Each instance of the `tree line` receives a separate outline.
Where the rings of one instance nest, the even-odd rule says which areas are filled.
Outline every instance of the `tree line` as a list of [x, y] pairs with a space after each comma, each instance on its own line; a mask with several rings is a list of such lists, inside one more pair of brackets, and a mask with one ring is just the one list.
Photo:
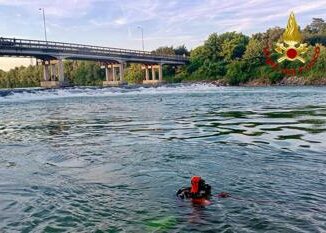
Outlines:
[[[260, 83], [273, 84], [280, 82], [286, 76], [278, 71], [266, 65], [263, 50], [264, 46], [274, 47], [276, 42], [280, 40], [285, 28], [275, 27], [267, 30], [266, 32], [254, 34], [250, 37], [241, 33], [233, 32], [228, 32], [220, 34], [216, 33], [212, 33], [204, 43], [196, 48], [190, 51], [183, 45], [179, 46], [175, 48], [171, 46], [161, 47], [151, 53], [156, 54], [183, 55], [189, 56], [190, 60], [188, 64], [184, 66], [164, 66], [163, 71], [164, 79], [170, 82], [211, 81], [217, 81], [223, 84], [236, 85], [243, 84], [256, 81]], [[302, 30], [303, 42], [308, 44], [310, 50], [303, 56], [308, 61], [313, 55], [313, 46], [318, 44], [321, 48], [320, 55], [315, 65], [309, 70], [299, 75], [312, 81], [314, 81], [325, 78], [326, 64], [326, 22], [320, 18], [313, 18], [312, 22]], [[65, 61], [64, 66], [65, 74], [71, 85], [84, 86], [100, 85], [105, 78], [105, 72], [97, 62], [79, 61]], [[33, 87], [39, 86], [40, 82], [43, 78], [43, 70], [42, 66], [29, 66], [27, 67], [19, 67], [6, 72], [0, 70], [0, 88]], [[140, 64], [128, 64], [125, 73], [125, 78], [130, 84], [135, 83], [141, 83], [145, 75]], [[297, 67], [301, 65], [299, 61], [291, 62], [285, 61], [279, 66], [284, 67]], [[278, 56], [275, 51], [271, 56], [276, 60]]]

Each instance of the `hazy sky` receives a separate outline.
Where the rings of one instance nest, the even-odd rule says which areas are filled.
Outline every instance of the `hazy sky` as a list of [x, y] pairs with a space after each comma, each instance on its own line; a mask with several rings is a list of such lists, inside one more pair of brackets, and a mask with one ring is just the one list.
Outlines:
[[[36, 39], [44, 39], [44, 34], [42, 16], [39, 8], [44, 6], [46, 14], [47, 30], [49, 40], [80, 43], [136, 49], [141, 49], [141, 33], [138, 24], [144, 28], [145, 50], [151, 50], [160, 46], [185, 44], [189, 49], [201, 44], [212, 32], [238, 31], [249, 35], [256, 32], [264, 32], [268, 27], [278, 26], [285, 27], [290, 12], [294, 11], [299, 24], [302, 28], [309, 23], [313, 17], [319, 17], [326, 18], [326, 0], [318, 0], [314, 1], [308, 0], [242, 0], [150, 0], [0, 0], [0, 37], [10, 37]], [[0, 69], [5, 69], [9, 67], [6, 59], [0, 59]], [[27, 63], [31, 63], [28, 58]]]

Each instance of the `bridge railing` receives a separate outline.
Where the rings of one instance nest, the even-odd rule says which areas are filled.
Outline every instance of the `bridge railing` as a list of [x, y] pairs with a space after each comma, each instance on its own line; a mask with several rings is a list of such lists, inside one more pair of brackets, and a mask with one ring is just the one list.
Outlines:
[[187, 59], [185, 56], [177, 55], [153, 54], [153, 52], [136, 50], [115, 48], [99, 46], [87, 45], [72, 43], [57, 42], [51, 41], [32, 40], [26, 39], [6, 38], [0, 37], [0, 48], [19, 49], [34, 49], [41, 50], [44, 52], [62, 52], [82, 54], [120, 55], [125, 56], [131, 56], [129, 55], [138, 56], [152, 58], [161, 58], [182, 61], [186, 61]]

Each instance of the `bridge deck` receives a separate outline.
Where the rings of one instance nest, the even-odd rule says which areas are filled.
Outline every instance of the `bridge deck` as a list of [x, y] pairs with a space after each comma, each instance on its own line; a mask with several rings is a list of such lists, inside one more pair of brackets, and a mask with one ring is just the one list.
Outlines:
[[135, 50], [115, 48], [69, 43], [35, 40], [8, 38], [0, 37], [0, 56], [20, 56], [35, 57], [39, 59], [63, 58], [67, 59], [84, 60], [113, 61], [122, 62], [155, 63], [176, 64], [184, 64], [188, 61], [188, 57], [177, 55], [166, 55], [151, 53], [153, 52]]

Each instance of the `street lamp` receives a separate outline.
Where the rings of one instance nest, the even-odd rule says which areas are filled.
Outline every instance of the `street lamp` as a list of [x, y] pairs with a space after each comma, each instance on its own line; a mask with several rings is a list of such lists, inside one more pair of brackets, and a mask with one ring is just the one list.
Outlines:
[[47, 43], [47, 39], [46, 24], [45, 13], [44, 8], [39, 8], [40, 12], [41, 10], [43, 14], [43, 18], [44, 30], [45, 40]]
[[142, 38], [142, 48], [144, 52], [144, 40], [143, 31], [143, 27], [139, 26], [137, 27], [141, 30]]

